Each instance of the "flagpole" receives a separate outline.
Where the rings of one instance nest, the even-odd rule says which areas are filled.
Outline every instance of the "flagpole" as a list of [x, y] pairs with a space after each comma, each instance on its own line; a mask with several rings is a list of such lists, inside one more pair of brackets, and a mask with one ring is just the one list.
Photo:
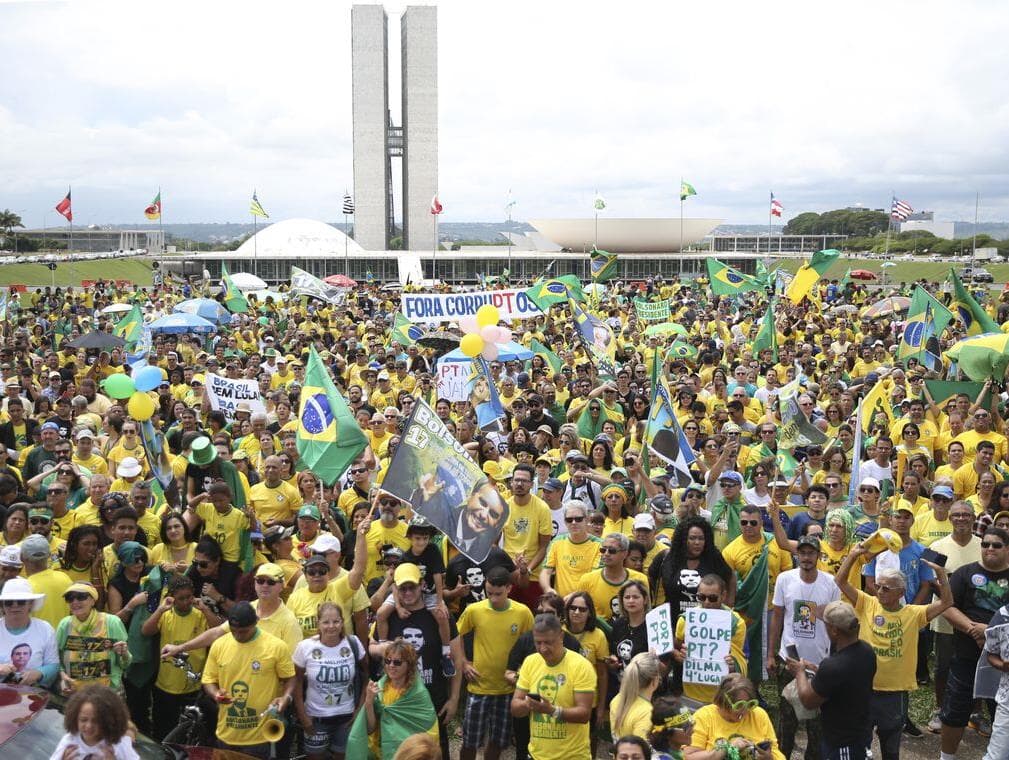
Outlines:
[[680, 181], [679, 196], [680, 200], [679, 204], [680, 208], [679, 241], [679, 252], [681, 255], [681, 272], [682, 270], [683, 238], [683, 180], [681, 175]]
[[434, 205], [432, 205], [433, 237], [432, 273], [432, 284], [437, 280], [436, 260], [438, 245], [438, 235], [437, 231], [438, 219], [438, 214], [433, 212], [435, 211]]
[[979, 190], [976, 194], [975, 213], [972, 240], [972, 259], [971, 261], [972, 271], [976, 263], [976, 241], [979, 216]]
[[512, 243], [511, 234], [512, 210], [511, 191], [509, 191], [509, 197], [507, 205], [508, 213], [508, 228], [509, 232], [508, 236], [508, 263], [509, 275], [511, 274], [512, 262]]
[[[594, 237], [593, 248], [596, 249], [598, 248], [598, 222], [599, 210], [596, 204], [595, 199], [593, 203], [594, 211]], [[599, 196], [598, 189], [596, 189], [596, 198], [600, 197]]]
[[166, 250], [167, 249], [163, 228], [163, 202], [161, 198], [161, 189], [159, 185], [158, 195], [159, 205], [159, 229], [161, 250], [160, 251], [160, 255], [162, 274], [162, 283], [164, 283], [164, 278], [165, 274], [164, 269]]
[[344, 228], [345, 236], [345, 276], [349, 277], [349, 226], [348, 215], [344, 212], [345, 230]]
[[253, 274], [258, 276], [258, 251], [257, 228], [256, 214], [253, 213], [254, 232], [253, 236], [254, 246], [254, 257]]
[[765, 265], [770, 263], [771, 244], [772, 224], [773, 196], [773, 191], [770, 192], [768, 219], [768, 244], [767, 255], [765, 258]]
[[73, 236], [72, 213], [72, 187], [68, 189], [68, 194], [71, 198], [70, 214], [70, 218], [68, 219], [69, 229], [69, 239], [67, 251], [68, 255], [72, 253], [73, 247]]

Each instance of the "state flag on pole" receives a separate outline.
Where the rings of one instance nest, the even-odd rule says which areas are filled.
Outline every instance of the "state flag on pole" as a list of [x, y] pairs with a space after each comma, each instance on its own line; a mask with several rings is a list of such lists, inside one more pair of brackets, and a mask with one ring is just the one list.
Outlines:
[[772, 216], [781, 217], [784, 208], [780, 201], [777, 200], [772, 191], [771, 195], [770, 206], [770, 213]]
[[269, 218], [269, 216], [261, 204], [258, 200], [256, 191], [254, 191], [250, 205], [250, 212], [252, 215], [264, 218]]
[[355, 211], [354, 203], [352, 198], [349, 193], [345, 193], [343, 200], [343, 215], [354, 215]]
[[71, 196], [71, 190], [69, 189], [63, 200], [55, 206], [55, 210], [60, 214], [66, 218], [68, 222], [72, 222], [73, 218]]
[[697, 195], [695, 188], [689, 183], [681, 180], [680, 196], [680, 200], [683, 201], [692, 196]]
[[914, 210], [906, 201], [897, 199], [896, 197], [892, 197], [891, 214], [891, 218], [900, 221], [906, 221], [910, 215]]
[[438, 194], [435, 194], [432, 199], [430, 211], [431, 215], [438, 215], [442, 213], [443, 207], [438, 198]]
[[161, 210], [162, 210], [160, 194], [160, 189], [156, 196], [149, 206], [145, 208], [144, 212], [147, 219], [152, 220], [157, 220], [161, 218]]
[[606, 204], [604, 198], [597, 192], [593, 202], [593, 206], [596, 211], [600, 211], [606, 209]]

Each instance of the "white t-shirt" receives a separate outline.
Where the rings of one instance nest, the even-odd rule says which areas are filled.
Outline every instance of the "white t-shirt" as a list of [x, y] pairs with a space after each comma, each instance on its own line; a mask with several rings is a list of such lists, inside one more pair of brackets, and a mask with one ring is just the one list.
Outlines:
[[830, 643], [824, 623], [816, 614], [816, 609], [840, 598], [840, 591], [829, 573], [818, 571], [816, 579], [812, 584], [802, 581], [799, 568], [782, 572], [777, 578], [773, 599], [774, 606], [783, 608], [783, 625], [779, 653], [782, 658], [787, 658], [786, 647], [795, 644], [801, 658], [818, 665], [829, 653]]
[[[78, 734], [65, 734], [51, 756], [49, 760], [62, 760], [63, 754], [68, 747], [73, 746], [77, 748], [77, 760], [97, 760], [103, 756], [103, 752], [109, 746], [104, 740], [93, 746], [86, 744]], [[128, 736], [124, 736], [120, 741], [111, 747], [116, 760], [140, 760], [140, 757], [134, 748], [132, 739]]]
[[0, 619], [0, 664], [15, 664], [15, 671], [40, 670], [43, 665], [59, 663], [55, 635], [52, 625], [45, 621], [31, 618], [29, 626], [20, 633], [13, 633], [7, 629], [6, 622]]
[[305, 670], [307, 712], [314, 717], [328, 717], [352, 714], [355, 708], [356, 702], [354, 691], [355, 679], [358, 660], [363, 656], [363, 647], [355, 636], [345, 637], [336, 647], [328, 647], [322, 644], [317, 635], [299, 642], [293, 654], [293, 660], [296, 666]]

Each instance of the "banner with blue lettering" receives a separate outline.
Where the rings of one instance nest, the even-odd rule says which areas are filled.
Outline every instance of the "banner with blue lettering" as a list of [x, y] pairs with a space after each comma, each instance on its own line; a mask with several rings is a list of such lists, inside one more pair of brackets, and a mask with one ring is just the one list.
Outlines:
[[464, 293], [437, 294], [431, 293], [402, 293], [401, 312], [411, 323], [427, 323], [454, 322], [465, 316], [475, 316], [479, 308], [486, 304], [491, 304], [498, 308], [501, 320], [508, 322], [518, 320], [534, 318], [544, 313], [525, 294], [524, 290], [492, 290]]

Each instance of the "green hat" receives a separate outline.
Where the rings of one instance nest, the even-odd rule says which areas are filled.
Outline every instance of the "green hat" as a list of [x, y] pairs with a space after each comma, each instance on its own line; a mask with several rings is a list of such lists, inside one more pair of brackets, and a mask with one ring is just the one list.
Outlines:
[[200, 436], [192, 442], [191, 449], [188, 459], [189, 463], [199, 466], [206, 466], [216, 459], [218, 455], [216, 447], [212, 443], [211, 439], [205, 436]]
[[311, 504], [306, 504], [301, 507], [297, 513], [297, 518], [310, 518], [321, 522], [321, 516], [319, 508], [315, 505]]
[[147, 556], [146, 551], [142, 545], [135, 541], [126, 541], [121, 544], [117, 551], [117, 556], [120, 561], [124, 563], [131, 563], [141, 556], [146, 562]]
[[41, 508], [33, 508], [29, 510], [28, 514], [29, 520], [33, 517], [45, 517], [46, 519], [51, 520], [53, 516], [52, 510], [45, 508], [39, 507]]
[[278, 353], [275, 348], [269, 348], [265, 350], [264, 355], [267, 357], [275, 357], [279, 354]]

